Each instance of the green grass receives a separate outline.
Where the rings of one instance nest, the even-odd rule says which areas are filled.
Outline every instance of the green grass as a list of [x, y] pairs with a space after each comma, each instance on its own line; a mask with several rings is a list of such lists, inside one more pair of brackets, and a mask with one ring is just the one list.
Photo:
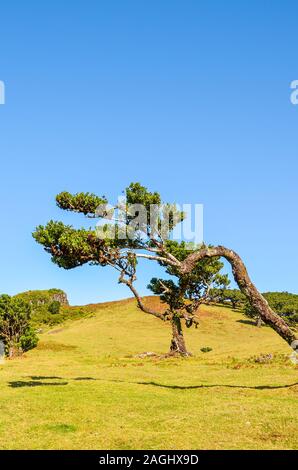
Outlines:
[[[168, 325], [139, 311], [132, 300], [92, 306], [93, 316], [72, 321], [42, 334], [38, 348], [27, 353], [24, 358], [8, 361], [0, 367], [1, 410], [0, 421], [0, 449], [223, 449], [297, 449], [298, 391], [298, 367], [293, 365], [287, 357], [291, 351], [283, 341], [269, 328], [257, 328], [245, 320], [241, 314], [224, 307], [203, 307], [200, 328], [186, 331], [187, 345], [194, 355], [191, 359], [155, 358], [138, 359], [133, 356], [146, 351], [167, 352], [170, 340], [170, 329]], [[271, 353], [275, 356], [270, 363], [257, 363], [256, 356]], [[208, 352], [202, 353], [201, 348], [213, 348]]]

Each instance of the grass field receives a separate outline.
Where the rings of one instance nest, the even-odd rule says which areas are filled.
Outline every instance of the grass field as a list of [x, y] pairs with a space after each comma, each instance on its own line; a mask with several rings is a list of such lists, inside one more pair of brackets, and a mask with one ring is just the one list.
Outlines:
[[[241, 314], [224, 307], [202, 307], [200, 328], [186, 331], [187, 345], [195, 356], [189, 359], [134, 358], [143, 351], [168, 352], [170, 337], [170, 326], [137, 310], [133, 299], [93, 306], [92, 316], [70, 322], [41, 334], [38, 348], [27, 353], [24, 358], [7, 361], [0, 368], [1, 411], [0, 422], [0, 449], [262, 449], [298, 449], [297, 423], [298, 419], [298, 366], [294, 366], [287, 357], [291, 351], [283, 341], [267, 326], [259, 329], [247, 322]], [[255, 357], [272, 352], [274, 357], [270, 363], [257, 363]], [[202, 353], [201, 347], [212, 347], [212, 352]]]

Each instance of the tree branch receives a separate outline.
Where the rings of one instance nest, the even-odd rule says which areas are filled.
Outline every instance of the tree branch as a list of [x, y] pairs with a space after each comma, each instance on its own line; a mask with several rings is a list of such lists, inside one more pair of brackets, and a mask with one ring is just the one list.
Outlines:
[[134, 295], [137, 301], [138, 305], [139, 308], [144, 312], [152, 315], [160, 319], [165, 320], [165, 315], [156, 311], [153, 310], [145, 306], [139, 294], [136, 289], [133, 285], [132, 281], [130, 280], [125, 279], [124, 274], [120, 276], [120, 277], [118, 282], [123, 283], [128, 286]]
[[160, 256], [149, 255], [145, 254], [136, 254], [136, 257], [142, 258], [146, 258], [146, 259], [164, 262], [169, 265], [171, 265], [175, 267], [180, 267], [180, 262], [171, 260], [168, 258]]

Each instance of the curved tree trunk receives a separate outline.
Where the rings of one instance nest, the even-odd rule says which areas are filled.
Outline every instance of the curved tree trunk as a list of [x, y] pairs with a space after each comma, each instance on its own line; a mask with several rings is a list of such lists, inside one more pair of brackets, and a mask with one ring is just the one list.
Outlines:
[[235, 252], [222, 246], [210, 248], [207, 247], [192, 253], [181, 263], [180, 270], [181, 272], [186, 274], [192, 271], [196, 263], [202, 259], [220, 256], [225, 258], [231, 265], [234, 278], [238, 285], [240, 290], [247, 298], [251, 304], [257, 311], [262, 321], [270, 326], [290, 345], [294, 348], [292, 343], [297, 339], [294, 333], [283, 319], [272, 310], [265, 299], [258, 291], [252, 282], [247, 272], [245, 265], [239, 255]]
[[188, 352], [186, 348], [181, 322], [180, 318], [175, 316], [171, 319], [172, 331], [172, 338], [170, 348], [170, 354], [178, 354], [182, 356], [191, 356], [191, 353]]

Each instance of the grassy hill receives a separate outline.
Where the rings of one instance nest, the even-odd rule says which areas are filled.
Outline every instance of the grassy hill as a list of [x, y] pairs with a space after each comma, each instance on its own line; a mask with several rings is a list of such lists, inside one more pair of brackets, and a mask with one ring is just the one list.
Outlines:
[[[19, 298], [31, 304], [32, 311], [31, 314], [31, 321], [33, 326], [38, 329], [42, 328], [43, 329], [64, 323], [70, 320], [70, 321], [92, 315], [93, 311], [97, 309], [97, 305], [90, 305], [82, 307], [81, 306], [75, 307], [69, 305], [66, 293], [62, 289], [53, 288], [46, 290], [31, 290], [17, 294], [15, 297]], [[50, 310], [53, 303], [59, 303], [58, 312], [54, 313]]]
[[[52, 325], [60, 323], [65, 319], [63, 314], [65, 313], [61, 307], [64, 307], [64, 311], [69, 306], [67, 296], [63, 290], [55, 288], [45, 290], [31, 290], [17, 294], [15, 297], [30, 303], [32, 311], [31, 312], [31, 316], [32, 324], [36, 327], [46, 325], [44, 324]], [[54, 303], [59, 305], [56, 307], [57, 313], [53, 314], [50, 310]]]
[[[210, 306], [202, 307], [200, 328], [186, 331], [187, 345], [195, 356], [189, 359], [135, 358], [137, 354], [147, 351], [162, 353], [168, 352], [170, 340], [170, 326], [139, 311], [132, 299], [122, 301], [86, 306], [88, 317], [67, 322], [41, 334], [38, 348], [29, 352], [22, 358], [0, 365], [1, 413], [0, 419], [1, 449], [186, 449], [297, 449], [298, 391], [298, 368], [289, 361], [290, 348], [268, 327], [258, 329], [240, 314], [229, 308]], [[273, 360], [263, 362], [262, 355], [273, 354]], [[199, 350], [208, 346], [213, 350], [205, 354]], [[148, 303], [158, 303], [157, 299], [147, 298]]]
[[35, 306], [47, 304], [54, 300], [58, 300], [62, 304], [68, 305], [67, 295], [63, 290], [54, 288], [46, 290], [31, 290], [20, 293], [14, 297], [20, 298], [32, 304], [32, 306]]

